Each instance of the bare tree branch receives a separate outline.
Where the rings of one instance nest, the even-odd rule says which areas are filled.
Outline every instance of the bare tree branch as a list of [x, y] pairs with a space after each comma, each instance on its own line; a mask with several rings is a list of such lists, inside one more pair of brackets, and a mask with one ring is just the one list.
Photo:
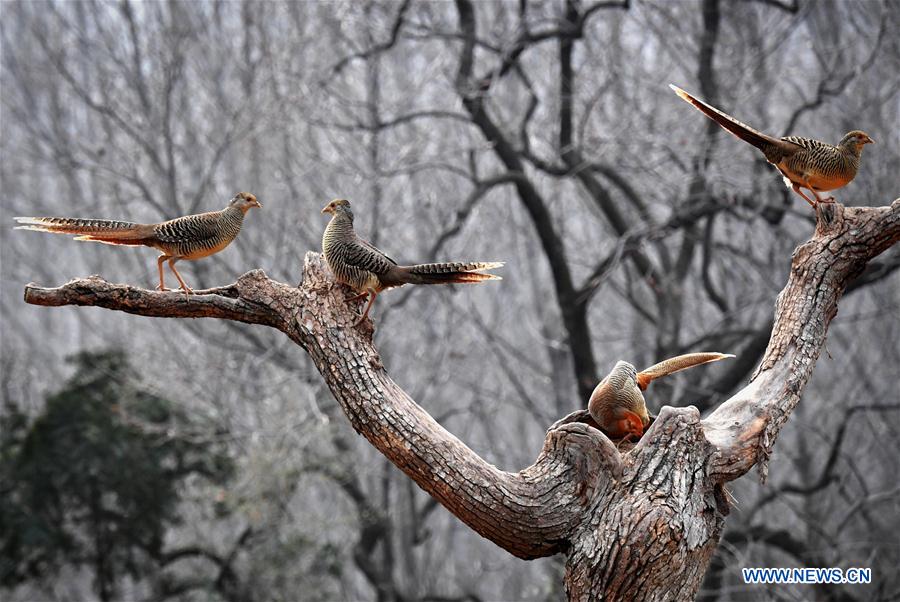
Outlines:
[[845, 408], [827, 458], [818, 477], [814, 482], [807, 484], [788, 483], [780, 486], [769, 492], [756, 503], [748, 515], [747, 522], [751, 522], [758, 512], [775, 500], [786, 494], [803, 495], [810, 495], [826, 488], [838, 479], [835, 469], [840, 456], [847, 429], [854, 415], [861, 412], [873, 412], [896, 411], [900, 410], [900, 404], [870, 404], [853, 406]]
[[456, 89], [473, 122], [493, 145], [493, 150], [510, 174], [517, 176], [514, 183], [518, 196], [532, 221], [550, 266], [555, 289], [572, 353], [574, 370], [578, 389], [584, 399], [588, 398], [596, 383], [597, 375], [585, 305], [578, 302], [578, 296], [566, 256], [564, 243], [556, 229], [546, 202], [534, 182], [525, 177], [525, 166], [521, 156], [499, 126], [488, 113], [483, 92], [487, 88], [477, 80], [473, 80], [476, 21], [475, 8], [469, 0], [457, 0], [456, 4], [461, 29], [465, 35], [460, 55], [456, 79]]
[[792, 14], [796, 14], [799, 10], [798, 0], [794, 0], [790, 3], [783, 2], [779, 0], [754, 0], [765, 5], [771, 6]]
[[[763, 362], [748, 385], [701, 422], [696, 408], [664, 408], [640, 441], [624, 457], [582, 410], [551, 425], [543, 449], [533, 465], [516, 473], [502, 471], [488, 463], [442, 427], [389, 378], [372, 343], [372, 330], [350, 327], [356, 317], [345, 304], [343, 288], [333, 284], [318, 253], [307, 253], [303, 282], [297, 289], [268, 279], [260, 269], [244, 275], [234, 285], [201, 291], [189, 299], [180, 293], [147, 291], [108, 283], [96, 277], [74, 281], [54, 289], [26, 286], [25, 301], [50, 307], [71, 304], [103, 307], [149, 316], [222, 318], [276, 327], [308, 352], [354, 428], [428, 493], [476, 531], [518, 557], [529, 558], [568, 552], [566, 583], [570, 600], [592, 600], [598, 595], [643, 598], [664, 591], [681, 598], [694, 597], [720, 537], [729, 505], [721, 485], [742, 475], [758, 462], [763, 473], [774, 441], [795, 406], [809, 378], [844, 289], [873, 258], [900, 240], [900, 202], [899, 198], [889, 207], [846, 208], [836, 203], [818, 205], [816, 234], [796, 250], [789, 280], [776, 305], [774, 326]], [[896, 491], [886, 491], [869, 496], [872, 504], [885, 500]]]
[[749, 385], [719, 407], [704, 422], [707, 437], [720, 450], [712, 470], [726, 480], [734, 479], [759, 461], [761, 478], [767, 476], [767, 460], [777, 435], [800, 398], [800, 393], [809, 379], [824, 342], [828, 326], [837, 311], [837, 303], [848, 283], [863, 271], [870, 260], [900, 240], [900, 198], [889, 207], [867, 208], [849, 208], [839, 204], [820, 204], [817, 209], [817, 227], [814, 237], [795, 250], [789, 281], [776, 302], [775, 322], [765, 355]]
[[364, 60], [391, 49], [398, 41], [400, 32], [405, 21], [406, 12], [410, 4], [410, 0], [404, 0], [399, 7], [387, 40], [369, 48], [367, 50], [349, 55], [341, 59], [331, 67], [328, 71], [334, 74], [338, 74], [350, 63], [356, 60]]
[[[807, 112], [821, 106], [828, 98], [840, 95], [854, 79], [872, 66], [887, 29], [887, 19], [882, 19], [875, 43], [867, 59], [848, 72], [839, 77], [831, 73], [819, 79], [814, 98], [801, 104], [791, 115], [784, 129], [787, 135], [791, 134], [800, 118]], [[774, 4], [775, 0], [768, 0]]]
[[436, 422], [389, 378], [368, 333], [349, 327], [357, 319], [344, 300], [347, 292], [332, 282], [320, 254], [307, 253], [303, 283], [298, 289], [268, 279], [260, 269], [247, 273], [230, 286], [198, 291], [188, 299], [183, 293], [149, 291], [128, 286], [111, 284], [97, 277], [75, 280], [55, 289], [26, 286], [26, 302], [48, 306], [75, 305], [103, 307], [151, 317], [212, 317], [276, 327], [308, 351], [354, 428], [441, 503], [478, 532], [520, 558], [535, 558], [560, 552], [573, 523], [580, 517], [580, 504], [574, 503], [587, 482], [598, 483], [614, 479], [621, 461], [613, 444], [597, 431], [582, 424], [566, 424], [550, 431], [543, 451], [533, 465], [517, 473], [506, 473], [489, 464]]

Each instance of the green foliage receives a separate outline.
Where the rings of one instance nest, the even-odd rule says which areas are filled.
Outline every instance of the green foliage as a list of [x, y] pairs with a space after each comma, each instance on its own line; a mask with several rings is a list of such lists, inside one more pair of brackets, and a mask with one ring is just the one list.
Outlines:
[[224, 482], [233, 470], [228, 458], [204, 437], [192, 432], [192, 423], [172, 402], [144, 390], [122, 351], [108, 351], [99, 353], [83, 352], [71, 358], [77, 371], [61, 390], [47, 399], [46, 411], [29, 426], [24, 416], [15, 409], [5, 412], [0, 440], [0, 585], [9, 586], [47, 574], [63, 564], [87, 565], [95, 572], [96, 588], [102, 600], [111, 598], [116, 579], [125, 573], [142, 576], [161, 555], [165, 530], [178, 521], [179, 482], [190, 474], [200, 474], [215, 482]]

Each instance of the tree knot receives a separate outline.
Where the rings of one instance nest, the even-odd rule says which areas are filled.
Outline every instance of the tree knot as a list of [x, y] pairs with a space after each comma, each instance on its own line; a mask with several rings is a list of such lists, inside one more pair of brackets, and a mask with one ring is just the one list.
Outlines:
[[816, 235], [821, 236], [834, 230], [839, 227], [841, 222], [843, 222], [845, 206], [835, 201], [830, 202], [820, 202], [816, 204], [816, 216], [817, 220], [816, 227]]

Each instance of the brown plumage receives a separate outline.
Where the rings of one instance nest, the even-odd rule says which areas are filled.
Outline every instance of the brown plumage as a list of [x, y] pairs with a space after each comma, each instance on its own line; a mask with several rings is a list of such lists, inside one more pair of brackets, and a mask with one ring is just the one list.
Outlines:
[[503, 262], [460, 262], [424, 264], [401, 266], [378, 249], [358, 236], [353, 227], [353, 216], [349, 201], [342, 199], [330, 201], [322, 210], [322, 214], [332, 214], [331, 219], [324, 232], [322, 242], [323, 254], [337, 281], [349, 286], [360, 293], [347, 301], [353, 301], [369, 297], [367, 306], [355, 325], [360, 323], [366, 318], [377, 295], [385, 289], [410, 284], [434, 284], [475, 283], [491, 280], [501, 280], [499, 276], [481, 272], [502, 266]]
[[158, 266], [160, 282], [158, 289], [165, 290], [163, 271], [163, 262], [167, 261], [185, 293], [189, 295], [191, 291], [175, 268], [175, 262], [179, 260], [194, 260], [209, 256], [222, 250], [238, 235], [245, 214], [251, 207], [262, 207], [254, 195], [242, 192], [237, 194], [224, 210], [186, 216], [154, 224], [142, 224], [122, 221], [55, 217], [16, 217], [16, 221], [24, 225], [15, 228], [47, 232], [76, 235], [75, 240], [99, 242], [103, 244], [152, 247], [162, 252], [158, 259]]
[[[856, 176], [859, 166], [862, 147], [866, 144], [875, 142], [864, 132], [857, 130], [849, 131], [836, 146], [812, 139], [792, 136], [777, 138], [762, 133], [718, 109], [700, 100], [676, 86], [669, 84], [677, 95], [703, 113], [727, 131], [762, 151], [768, 162], [772, 163], [782, 174], [786, 185], [802, 197], [814, 208], [817, 202], [832, 201], [833, 197], [821, 198], [817, 192], [834, 190], [848, 184]], [[802, 192], [800, 188], [806, 188], [814, 194], [815, 202]]]
[[732, 357], [735, 355], [710, 352], [701, 352], [682, 355], [670, 358], [638, 372], [632, 364], [622, 361], [617, 362], [610, 374], [599, 383], [591, 395], [588, 406], [588, 410], [591, 416], [610, 438], [619, 439], [631, 436], [641, 437], [650, 420], [642, 392], [656, 379], [695, 366]]

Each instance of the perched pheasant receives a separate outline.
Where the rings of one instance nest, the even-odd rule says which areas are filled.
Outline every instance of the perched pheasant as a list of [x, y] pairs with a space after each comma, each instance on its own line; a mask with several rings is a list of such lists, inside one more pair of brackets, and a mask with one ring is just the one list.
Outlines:
[[[676, 86], [669, 84], [677, 95], [713, 120], [724, 129], [762, 151], [768, 162], [773, 164], [782, 173], [786, 185], [802, 197], [814, 208], [817, 202], [833, 201], [833, 197], [821, 198], [818, 193], [843, 187], [853, 180], [858, 171], [863, 145], [875, 142], [865, 132], [854, 130], [847, 133], [836, 146], [812, 139], [792, 136], [777, 138], [764, 134], [718, 109], [700, 100]], [[815, 202], [802, 192], [801, 187], [810, 190], [815, 198]]]
[[350, 302], [369, 297], [368, 303], [363, 313], [353, 326], [360, 324], [367, 316], [377, 295], [385, 289], [410, 284], [431, 284], [476, 283], [489, 280], [501, 280], [499, 276], [481, 272], [502, 266], [504, 262], [438, 263], [401, 266], [378, 249], [359, 237], [354, 231], [353, 216], [349, 201], [342, 199], [330, 201], [322, 210], [322, 214], [332, 214], [331, 219], [324, 232], [322, 242], [323, 254], [337, 281], [347, 285], [360, 294], [346, 300]]
[[599, 383], [591, 395], [588, 406], [588, 412], [609, 437], [619, 439], [630, 436], [641, 437], [650, 420], [642, 392], [646, 389], [653, 380], [694, 366], [733, 357], [735, 355], [710, 352], [701, 352], [682, 355], [667, 359], [639, 372], [632, 364], [622, 361], [617, 362], [610, 374]]
[[237, 194], [224, 210], [186, 216], [155, 224], [142, 224], [123, 221], [52, 217], [16, 217], [16, 221], [25, 225], [15, 228], [56, 233], [77, 235], [75, 240], [100, 242], [104, 244], [152, 247], [162, 252], [158, 259], [159, 283], [158, 290], [166, 290], [163, 273], [163, 262], [168, 261], [169, 266], [187, 295], [192, 291], [185, 283], [175, 267], [175, 261], [200, 259], [221, 251], [231, 243], [239, 233], [245, 215], [250, 208], [262, 206], [253, 194], [242, 192]]

